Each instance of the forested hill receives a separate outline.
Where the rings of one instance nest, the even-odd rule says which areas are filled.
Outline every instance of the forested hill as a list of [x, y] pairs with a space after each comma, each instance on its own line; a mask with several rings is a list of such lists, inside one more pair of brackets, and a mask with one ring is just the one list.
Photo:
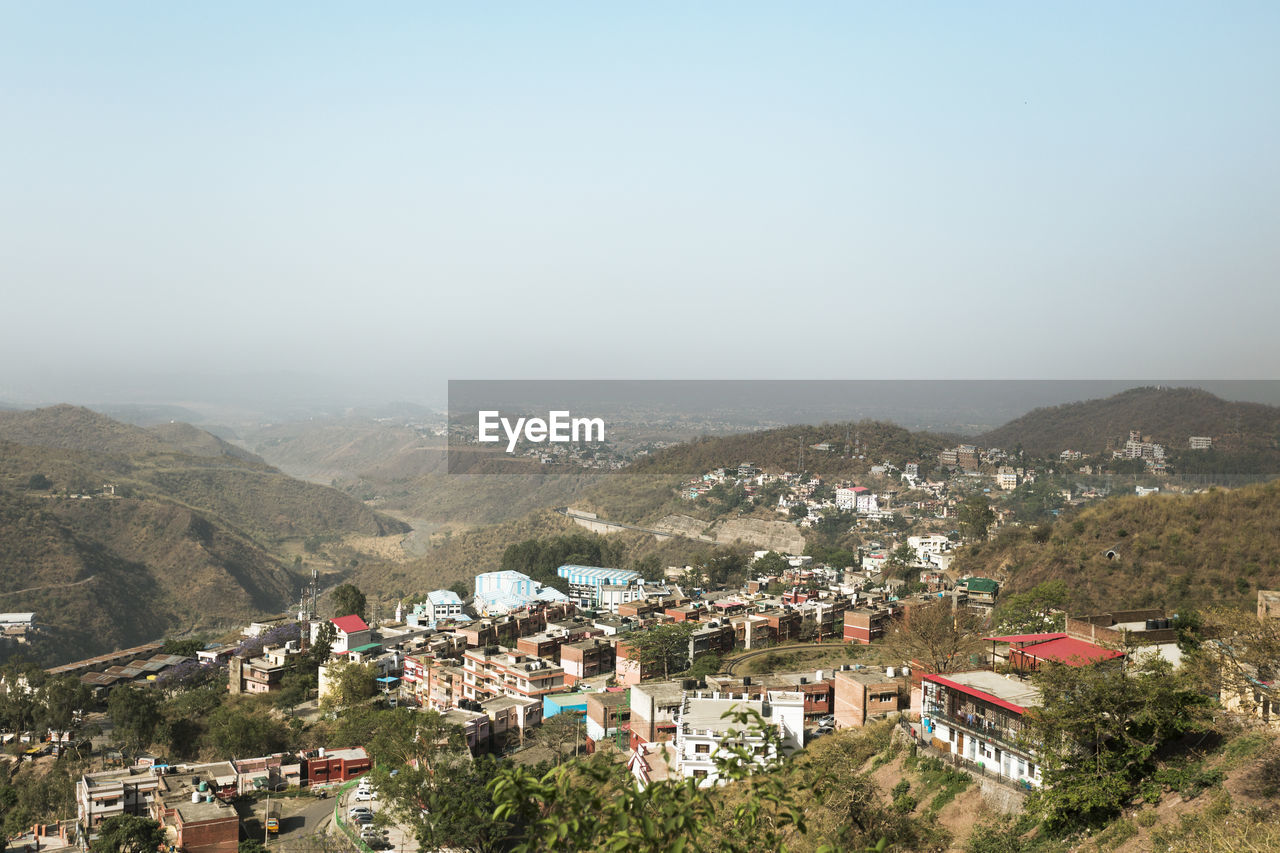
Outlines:
[[[704, 437], [659, 451], [634, 465], [635, 470], [645, 473], [669, 473], [682, 476], [698, 474], [720, 467], [736, 467], [741, 463], [748, 462], [767, 471], [808, 471], [826, 478], [853, 477], [865, 473], [869, 466], [888, 459], [897, 464], [907, 461], [932, 462], [938, 451], [954, 442], [952, 438], [931, 433], [914, 432], [890, 423], [874, 421], [795, 426], [721, 437]], [[829, 443], [833, 450], [814, 450], [813, 445]], [[846, 455], [846, 447], [855, 448], [857, 452]]]
[[[1047, 529], [1009, 528], [992, 541], [961, 550], [954, 570], [1002, 578], [1006, 583], [1001, 595], [1025, 591], [1047, 580], [1063, 580], [1071, 591], [1073, 612], [1164, 606], [1171, 612], [1220, 604], [1252, 607], [1258, 589], [1280, 589], [1280, 480], [1233, 490], [1214, 490], [1200, 494], [1113, 497], [1085, 509], [1074, 517], [1060, 519]], [[1107, 558], [1107, 551], [1114, 551], [1118, 558]]]
[[972, 440], [979, 445], [1013, 449], [1017, 447], [1038, 455], [1055, 455], [1066, 448], [1094, 455], [1127, 438], [1129, 430], [1138, 430], [1172, 450], [1186, 449], [1189, 436], [1212, 436], [1216, 448], [1230, 452], [1273, 452], [1280, 448], [1280, 408], [1263, 404], [1226, 401], [1206, 391], [1192, 388], [1139, 387], [1105, 398], [1038, 409]]

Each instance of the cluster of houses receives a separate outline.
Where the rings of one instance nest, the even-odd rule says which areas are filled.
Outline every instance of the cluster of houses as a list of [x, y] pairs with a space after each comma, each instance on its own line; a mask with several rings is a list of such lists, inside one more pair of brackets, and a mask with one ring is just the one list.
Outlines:
[[125, 815], [149, 817], [159, 822], [171, 840], [171, 848], [196, 853], [236, 853], [240, 837], [240, 818], [229, 800], [239, 795], [297, 787], [321, 788], [335, 786], [369, 771], [371, 761], [363, 748], [330, 750], [322, 749], [297, 753], [280, 753], [256, 758], [173, 765], [150, 763], [83, 774], [74, 787], [81, 846], [110, 817]]

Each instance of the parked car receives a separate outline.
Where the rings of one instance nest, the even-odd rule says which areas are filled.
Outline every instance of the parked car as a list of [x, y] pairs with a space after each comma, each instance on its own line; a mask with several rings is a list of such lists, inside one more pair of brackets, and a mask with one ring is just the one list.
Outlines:
[[365, 825], [372, 824], [374, 819], [372, 814], [362, 812], [352, 817], [352, 821], [358, 824]]
[[818, 728], [834, 728], [835, 724], [835, 720], [834, 715], [828, 715], [818, 719]]
[[372, 809], [366, 806], [352, 806], [348, 811], [348, 817], [354, 817], [359, 814], [367, 814], [372, 815]]
[[357, 790], [353, 798], [357, 802], [364, 802], [376, 800], [376, 792], [369, 789]]

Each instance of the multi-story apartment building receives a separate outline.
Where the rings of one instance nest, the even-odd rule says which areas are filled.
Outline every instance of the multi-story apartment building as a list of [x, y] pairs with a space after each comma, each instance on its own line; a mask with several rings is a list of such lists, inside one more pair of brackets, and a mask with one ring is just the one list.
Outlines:
[[631, 687], [630, 692], [631, 723], [630, 728], [630, 746], [633, 751], [641, 744], [662, 742], [671, 740], [675, 737], [676, 724], [675, 719], [683, 702], [685, 689], [693, 689], [696, 682], [664, 681], [648, 683]]
[[[601, 605], [603, 588], [607, 585], [621, 586], [625, 587], [640, 579], [640, 574], [636, 571], [602, 567], [582, 566], [569, 564], [558, 567], [556, 571], [558, 576], [567, 580], [569, 587], [569, 598], [580, 607], [595, 607]], [[643, 598], [643, 591], [635, 597]], [[615, 606], [619, 602], [615, 596]]]
[[[804, 746], [803, 696], [798, 693], [771, 691], [762, 699], [733, 694], [690, 692], [684, 694], [676, 721], [675, 753], [680, 775], [684, 778], [697, 780], [700, 787], [709, 787], [721, 782], [716, 760], [721, 748], [743, 745], [760, 765], [776, 757], [779, 747], [785, 755]], [[770, 744], [758, 726], [761, 720], [766, 727], [777, 729], [778, 744]], [[759, 720], [738, 720], [733, 717], [734, 712], [750, 712], [759, 716]]]
[[960, 758], [1006, 780], [1027, 788], [1041, 785], [1041, 771], [1038, 758], [1028, 746], [1024, 736], [1023, 716], [1026, 710], [1041, 703], [1040, 693], [1035, 687], [1021, 681], [984, 670], [943, 675], [925, 675], [922, 679], [922, 714], [919, 735], [925, 742], [942, 751]]
[[549, 661], [493, 646], [468, 650], [463, 657], [463, 694], [466, 699], [480, 701], [503, 696], [524, 699], [535, 699], [540, 702], [543, 695], [562, 691], [564, 687], [564, 671], [560, 666]]
[[615, 652], [613, 642], [600, 638], [593, 638], [581, 642], [566, 644], [560, 648], [560, 662], [564, 672], [566, 686], [572, 686], [581, 680], [614, 671], [615, 665]]
[[420, 625], [436, 629], [438, 623], [465, 620], [463, 601], [455, 592], [445, 589], [439, 589], [428, 592], [426, 601], [417, 603], [407, 618], [407, 624], [414, 626]]
[[868, 644], [883, 637], [891, 615], [888, 610], [880, 608], [854, 608], [844, 612], [843, 633], [844, 642]]

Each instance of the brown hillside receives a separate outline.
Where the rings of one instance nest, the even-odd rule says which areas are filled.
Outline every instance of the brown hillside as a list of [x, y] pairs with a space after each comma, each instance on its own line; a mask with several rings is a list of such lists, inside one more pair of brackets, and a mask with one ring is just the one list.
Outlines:
[[[1213, 490], [1202, 494], [1130, 496], [1109, 499], [1054, 523], [1047, 542], [1036, 543], [1027, 527], [1008, 528], [991, 541], [964, 548], [954, 566], [961, 573], [993, 574], [1006, 581], [1006, 592], [1022, 592], [1046, 580], [1064, 579], [1073, 594], [1072, 611], [1164, 606], [1173, 611], [1219, 604], [1250, 606], [1258, 589], [1280, 587], [1280, 480], [1234, 490]], [[1114, 549], [1120, 558], [1108, 559], [1105, 552]]]
[[1138, 430], [1176, 451], [1186, 447], [1190, 435], [1214, 437], [1216, 447], [1238, 451], [1276, 450], [1280, 439], [1280, 408], [1256, 403], [1229, 402], [1198, 388], [1135, 388], [1107, 398], [1038, 409], [972, 440], [981, 445], [1012, 449], [1018, 447], [1038, 455], [1055, 455], [1067, 448], [1091, 454], [1103, 452], [1113, 442], [1127, 438], [1129, 430]]

